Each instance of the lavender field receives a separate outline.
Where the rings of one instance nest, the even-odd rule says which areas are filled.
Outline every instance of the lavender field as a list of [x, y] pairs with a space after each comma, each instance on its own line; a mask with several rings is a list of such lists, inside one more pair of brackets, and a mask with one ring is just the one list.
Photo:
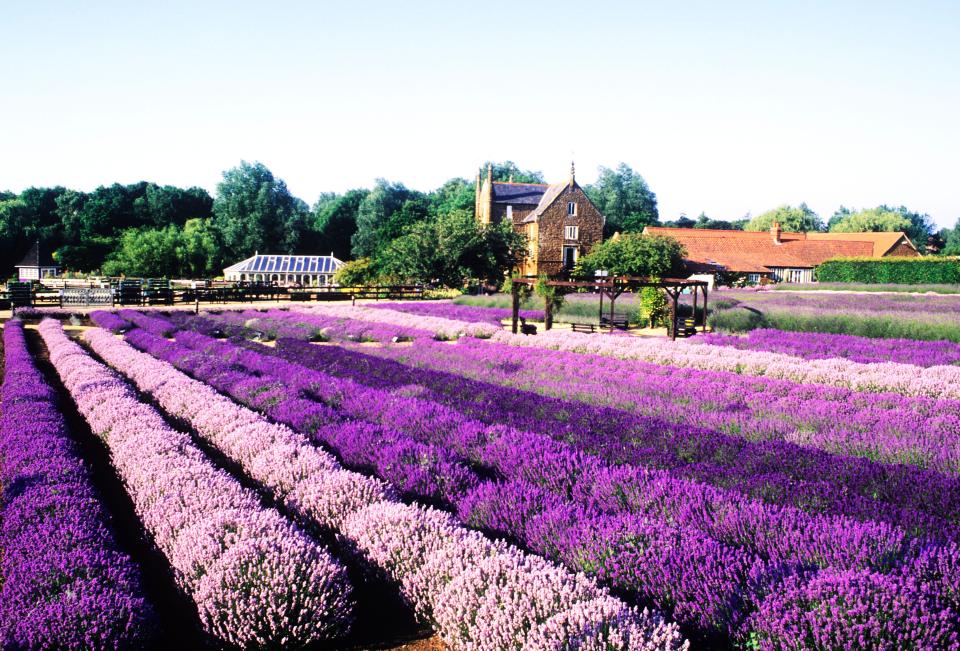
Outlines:
[[[329, 304], [262, 310], [92, 312], [89, 328], [68, 327], [53, 314], [26, 327], [16, 320], [5, 324], [1, 444], [4, 497], [0, 535], [0, 632], [3, 648], [163, 648], [172, 641], [215, 648], [387, 648], [420, 638], [448, 649], [960, 649], [960, 350], [955, 343], [759, 330], [743, 337], [719, 334], [683, 341], [555, 330], [534, 336], [513, 335], [500, 326], [503, 309], [437, 302], [352, 306]], [[170, 633], [173, 621], [192, 632], [185, 638]]]

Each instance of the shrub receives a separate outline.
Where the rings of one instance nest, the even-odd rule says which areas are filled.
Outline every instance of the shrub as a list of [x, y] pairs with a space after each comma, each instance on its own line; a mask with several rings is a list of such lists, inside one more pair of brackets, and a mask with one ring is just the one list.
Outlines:
[[911, 257], [907, 258], [886, 258], [880, 259], [858, 258], [840, 258], [826, 261], [817, 267], [816, 273], [817, 280], [823, 282], [840, 282], [916, 284], [953, 284], [960, 283], [960, 259], [945, 257]]
[[719, 330], [737, 333], [747, 332], [756, 328], [767, 327], [766, 319], [763, 314], [756, 310], [748, 308], [733, 308], [713, 311], [708, 320], [709, 325], [715, 330]]

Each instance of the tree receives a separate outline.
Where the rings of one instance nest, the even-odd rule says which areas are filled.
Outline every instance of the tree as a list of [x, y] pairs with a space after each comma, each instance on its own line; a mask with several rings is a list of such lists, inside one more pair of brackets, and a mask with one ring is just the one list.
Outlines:
[[670, 237], [632, 233], [627, 233], [619, 237], [608, 240], [595, 247], [590, 253], [579, 260], [577, 267], [577, 274], [592, 277], [597, 270], [604, 270], [615, 276], [624, 275], [660, 278], [681, 273], [683, 266], [684, 247], [675, 239]]
[[659, 218], [656, 195], [652, 192], [643, 177], [622, 161], [615, 169], [600, 166], [598, 178], [595, 184], [586, 186], [584, 190], [606, 219], [604, 234], [609, 236], [616, 232], [641, 232], [645, 226], [659, 224]]
[[824, 225], [820, 217], [803, 202], [797, 207], [793, 207], [786, 204], [765, 212], [752, 219], [745, 225], [744, 230], [749, 231], [763, 231], [770, 230], [774, 222], [778, 222], [782, 230], [786, 232], [797, 232], [820, 231], [824, 230]]
[[405, 234], [389, 243], [377, 257], [377, 269], [386, 277], [415, 282], [436, 282], [449, 287], [461, 287], [472, 278], [498, 285], [505, 273], [518, 264], [525, 252], [526, 240], [524, 236], [513, 231], [509, 224], [479, 225], [471, 211], [457, 210], [434, 219], [418, 222], [409, 227]]
[[221, 274], [225, 257], [219, 235], [211, 218], [205, 219], [188, 219], [180, 232], [176, 251], [178, 262], [177, 275], [182, 277], [197, 278], [205, 278]]
[[341, 286], [358, 286], [370, 284], [376, 281], [376, 276], [371, 259], [367, 258], [360, 258], [347, 262], [336, 271], [334, 275], [334, 279], [337, 284]]
[[309, 210], [305, 203], [291, 194], [284, 181], [275, 177], [266, 166], [258, 162], [252, 164], [242, 161], [240, 165], [223, 173], [223, 180], [217, 185], [217, 196], [213, 204], [213, 211], [216, 227], [220, 231], [227, 254], [233, 259], [241, 259], [258, 251], [282, 253], [293, 253], [297, 247]]
[[177, 250], [180, 239], [180, 230], [177, 225], [172, 224], [164, 228], [156, 229], [128, 229], [122, 234], [119, 248], [112, 253], [103, 264], [103, 271], [106, 275], [119, 276], [176, 277], [179, 269]]
[[449, 214], [456, 210], [473, 210], [475, 202], [475, 190], [474, 183], [462, 178], [453, 178], [429, 195], [430, 215], [435, 216]]
[[903, 206], [896, 208], [884, 205], [873, 208], [855, 211], [841, 207], [830, 220], [830, 232], [905, 232], [914, 245], [921, 251], [925, 251], [928, 239], [933, 232], [934, 224], [929, 215], [917, 213]]
[[336, 258], [349, 259], [351, 252], [351, 239], [357, 230], [357, 215], [360, 204], [369, 193], [367, 189], [355, 189], [340, 195], [333, 193], [323, 193], [315, 204], [301, 243], [301, 250], [305, 253], [317, 254], [331, 252]]
[[960, 256], [960, 219], [958, 219], [953, 229], [944, 229], [945, 233], [944, 234], [945, 245], [942, 251], [943, 255]]
[[[386, 242], [381, 230], [414, 194], [401, 183], [393, 184], [382, 178], [376, 180], [375, 187], [361, 201], [358, 208], [356, 222], [356, 231], [351, 238], [352, 254], [356, 257], [372, 257]], [[405, 217], [411, 216], [409, 210]]]
[[541, 184], [545, 183], [544, 177], [542, 171], [522, 170], [512, 161], [495, 162], [488, 161], [483, 164], [482, 169], [486, 171], [492, 167], [493, 180], [499, 182], [505, 182], [512, 181], [516, 183], [534, 183]]

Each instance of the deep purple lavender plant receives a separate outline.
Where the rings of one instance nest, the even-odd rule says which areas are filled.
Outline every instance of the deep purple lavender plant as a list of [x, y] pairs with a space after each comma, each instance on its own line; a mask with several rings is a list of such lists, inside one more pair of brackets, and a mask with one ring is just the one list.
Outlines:
[[130, 558], [118, 549], [108, 517], [91, 484], [91, 479], [70, 438], [54, 392], [35, 366], [28, 351], [21, 322], [14, 320], [4, 324], [4, 381], [0, 394], [0, 460], [0, 483], [4, 487], [0, 521], [0, 647], [7, 649], [128, 649], [146, 646], [155, 632], [153, 610], [144, 597], [139, 572]]

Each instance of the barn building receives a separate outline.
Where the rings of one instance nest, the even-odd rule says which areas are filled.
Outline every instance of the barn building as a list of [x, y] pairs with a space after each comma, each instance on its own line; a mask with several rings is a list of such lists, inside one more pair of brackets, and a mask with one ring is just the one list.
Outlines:
[[344, 263], [333, 256], [272, 255], [255, 253], [254, 255], [223, 270], [225, 280], [237, 282], [263, 282], [289, 286], [329, 286], [334, 284], [334, 274]]
[[27, 253], [21, 262], [14, 266], [18, 269], [18, 280], [23, 281], [38, 280], [57, 277], [60, 269], [47, 250], [42, 248], [37, 240]]
[[569, 179], [563, 183], [550, 184], [495, 182], [492, 177], [492, 166], [488, 166], [486, 178], [481, 182], [481, 173], [476, 174], [475, 208], [478, 221], [482, 224], [499, 223], [505, 220], [512, 224], [515, 231], [526, 235], [528, 243], [528, 255], [518, 270], [520, 275], [556, 274], [573, 268], [580, 256], [584, 255], [602, 240], [605, 219], [575, 180], [575, 170], [572, 163]]
[[789, 283], [806, 283], [814, 281], [814, 268], [828, 259], [840, 257], [855, 257], [878, 258], [894, 256], [911, 257], [920, 255], [906, 234], [901, 232], [825, 233], [816, 232], [800, 233], [783, 232], [775, 221], [769, 232], [685, 228], [645, 227], [644, 233], [671, 237], [679, 241], [687, 251], [685, 261], [689, 271], [698, 273], [723, 271], [746, 275], [749, 282], [758, 283], [763, 278]]

